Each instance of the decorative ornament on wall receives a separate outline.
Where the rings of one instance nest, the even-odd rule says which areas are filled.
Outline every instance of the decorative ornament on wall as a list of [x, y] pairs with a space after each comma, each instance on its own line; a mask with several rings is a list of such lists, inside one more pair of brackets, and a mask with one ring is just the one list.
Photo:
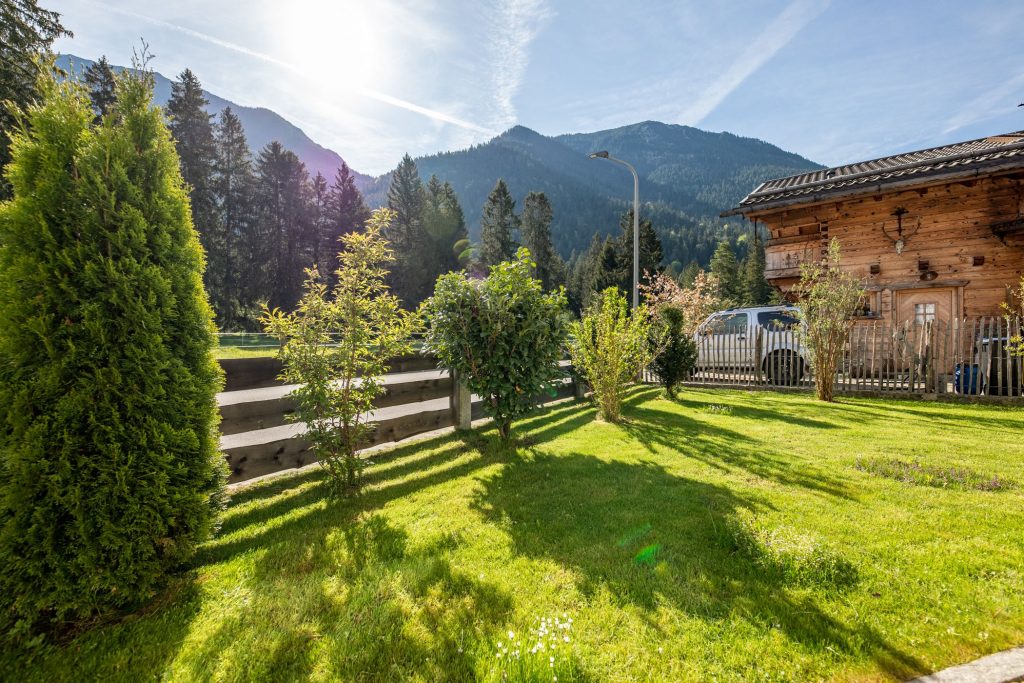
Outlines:
[[908, 240], [912, 236], [919, 230], [921, 223], [920, 216], [911, 230], [905, 230], [903, 223], [903, 217], [909, 212], [905, 207], [899, 206], [890, 214], [896, 218], [897, 224], [895, 234], [891, 234], [886, 228], [885, 223], [882, 224], [881, 229], [883, 233], [888, 239], [894, 243], [896, 251], [898, 255], [902, 254]]

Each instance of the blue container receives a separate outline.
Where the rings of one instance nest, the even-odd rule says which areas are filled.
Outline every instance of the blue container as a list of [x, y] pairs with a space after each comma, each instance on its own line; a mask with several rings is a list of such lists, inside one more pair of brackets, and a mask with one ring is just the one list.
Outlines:
[[963, 394], [978, 395], [978, 390], [979, 368], [977, 364], [958, 364], [955, 369], [954, 376], [954, 392]]

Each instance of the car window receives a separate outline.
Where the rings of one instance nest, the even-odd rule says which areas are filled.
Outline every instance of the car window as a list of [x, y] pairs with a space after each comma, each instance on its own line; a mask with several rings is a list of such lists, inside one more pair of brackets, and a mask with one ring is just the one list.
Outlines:
[[735, 313], [733, 314], [724, 314], [714, 317], [708, 324], [708, 329], [714, 334], [746, 334], [748, 323], [748, 315], [745, 313]]
[[784, 311], [758, 312], [758, 325], [769, 330], [783, 330], [788, 329], [798, 324], [797, 318], [791, 313]]

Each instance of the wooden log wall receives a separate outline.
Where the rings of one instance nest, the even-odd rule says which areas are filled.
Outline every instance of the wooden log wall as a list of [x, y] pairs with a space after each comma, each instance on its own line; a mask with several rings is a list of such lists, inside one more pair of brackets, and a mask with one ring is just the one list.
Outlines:
[[[1018, 175], [984, 178], [847, 199], [750, 215], [767, 226], [771, 234], [766, 246], [766, 277], [785, 292], [796, 280], [800, 261], [819, 256], [827, 238], [838, 239], [842, 248], [842, 265], [863, 279], [868, 287], [878, 292], [875, 313], [885, 320], [894, 320], [895, 291], [907, 287], [952, 287], [958, 289], [955, 318], [1000, 315], [1000, 304], [1006, 299], [1007, 287], [1019, 283], [1024, 272], [1024, 231], [999, 237], [994, 234], [991, 225], [1024, 215], [1024, 179]], [[898, 255], [893, 242], [882, 233], [883, 224], [891, 236], [896, 234], [897, 220], [892, 214], [899, 206], [908, 210], [903, 217], [905, 248]], [[927, 262], [927, 269], [938, 273], [934, 281], [922, 282], [918, 262]], [[878, 274], [870, 274], [872, 264], [878, 267]]]
[[[221, 417], [222, 449], [230, 470], [229, 482], [233, 483], [315, 462], [309, 443], [300, 437], [302, 427], [291, 422], [288, 416], [296, 412], [295, 400], [289, 396], [290, 389], [278, 380], [281, 364], [272, 358], [222, 359], [226, 377], [226, 391], [219, 395]], [[450, 400], [456, 387], [448, 375], [437, 370], [435, 358], [420, 356], [407, 356], [394, 359], [389, 365], [391, 372], [386, 379], [385, 391], [374, 403], [377, 420], [367, 446], [394, 441], [454, 425], [454, 415]], [[551, 391], [535, 398], [541, 404], [577, 395], [577, 387], [570, 377]], [[470, 411], [473, 420], [484, 416], [480, 400], [471, 402]]]

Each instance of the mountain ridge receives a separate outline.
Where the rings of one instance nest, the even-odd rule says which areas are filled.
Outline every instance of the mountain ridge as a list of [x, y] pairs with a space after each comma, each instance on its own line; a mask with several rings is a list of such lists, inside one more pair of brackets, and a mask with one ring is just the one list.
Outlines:
[[[226, 107], [230, 107], [242, 123], [254, 159], [263, 147], [275, 139], [295, 153], [306, 166], [312, 177], [319, 171], [331, 183], [343, 159], [338, 153], [315, 142], [298, 127], [269, 108], [240, 105], [205, 89], [203, 93], [209, 103], [205, 108], [208, 113], [218, 115]], [[63, 53], [57, 56], [57, 66], [72, 74], [82, 74], [86, 68], [96, 62], [70, 53]], [[164, 107], [171, 96], [172, 80], [154, 70], [154, 103]], [[372, 177], [353, 170], [358, 184], [365, 185], [372, 181]], [[110, 65], [116, 72], [129, 67]]]

